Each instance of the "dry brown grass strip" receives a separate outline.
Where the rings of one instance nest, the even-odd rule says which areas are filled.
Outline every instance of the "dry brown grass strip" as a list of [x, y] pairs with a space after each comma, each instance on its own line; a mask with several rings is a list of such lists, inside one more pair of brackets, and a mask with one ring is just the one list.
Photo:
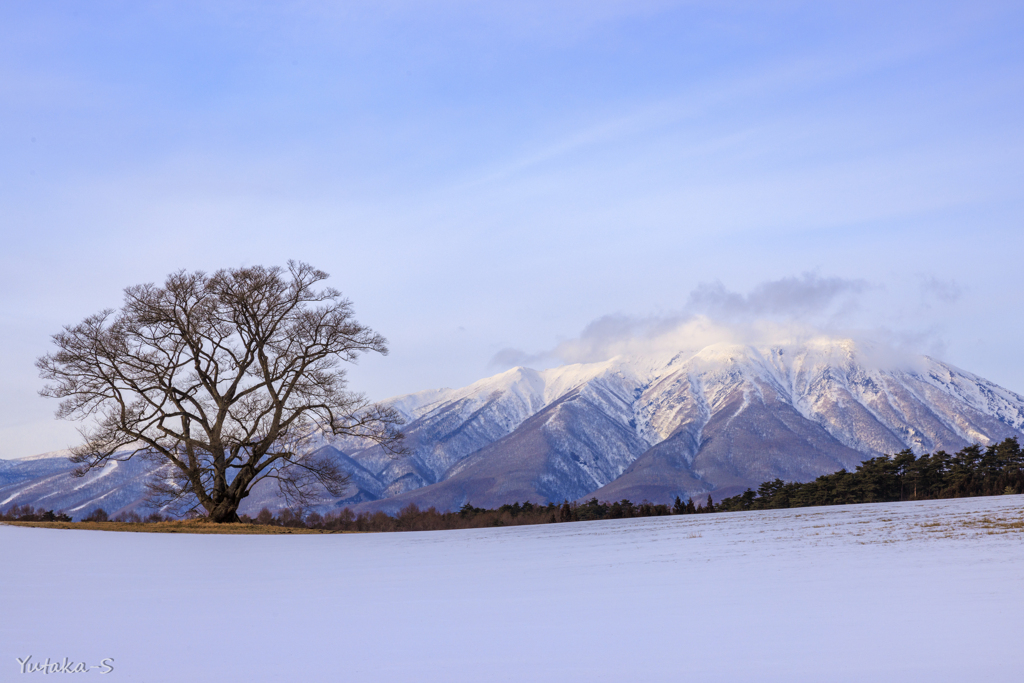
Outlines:
[[988, 530], [1000, 530], [1003, 532], [1024, 532], [1024, 517], [998, 517], [987, 516], [976, 520], [969, 520], [962, 522], [962, 526], [970, 528]]

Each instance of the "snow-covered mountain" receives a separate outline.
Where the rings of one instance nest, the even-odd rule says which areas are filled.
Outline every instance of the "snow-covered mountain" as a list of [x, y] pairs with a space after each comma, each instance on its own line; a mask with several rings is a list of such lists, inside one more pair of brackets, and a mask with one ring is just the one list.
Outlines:
[[[900, 358], [882, 349], [845, 339], [819, 338], [808, 342], [760, 346], [720, 344], [667, 356], [621, 357], [598, 363], [571, 365], [540, 371], [519, 367], [459, 389], [430, 390], [389, 400], [406, 418], [407, 456], [397, 458], [355, 441], [337, 441], [326, 446], [353, 475], [353, 486], [345, 500], [324, 500], [324, 509], [340, 505], [394, 511], [410, 503], [452, 509], [468, 502], [482, 507], [520, 500], [542, 501], [587, 498], [669, 501], [676, 497], [723, 497], [775, 477], [802, 481], [843, 468], [854, 468], [862, 459], [909, 448], [915, 452], [954, 451], [975, 442], [986, 444], [1012, 436], [1024, 438], [1024, 398], [977, 376], [928, 357]], [[0, 505], [30, 501], [22, 494], [28, 481], [6, 483], [4, 470], [0, 470]], [[275, 504], [272, 491], [247, 498], [247, 508]]]
[[853, 468], [865, 458], [910, 448], [917, 453], [958, 449], [975, 442], [985, 444], [1011, 436], [1024, 437], [1024, 398], [974, 375], [928, 357], [901, 358], [878, 348], [843, 339], [820, 338], [804, 343], [761, 347], [723, 344], [665, 357], [617, 358], [599, 363], [565, 366], [544, 371], [516, 368], [461, 389], [412, 395], [392, 401], [407, 416], [410, 457], [391, 460], [375, 449], [345, 449], [387, 487], [383, 500], [362, 507], [394, 509], [409, 502], [453, 508], [465, 502], [488, 506], [528, 498], [535, 501], [584, 498], [668, 501], [677, 496], [728, 495], [768, 479], [806, 480], [843, 468]]

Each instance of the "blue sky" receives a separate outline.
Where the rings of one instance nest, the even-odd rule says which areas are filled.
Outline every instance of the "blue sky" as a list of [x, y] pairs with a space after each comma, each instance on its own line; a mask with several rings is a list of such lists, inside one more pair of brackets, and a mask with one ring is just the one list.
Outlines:
[[125, 285], [162, 280], [171, 271], [305, 260], [333, 274], [331, 283], [353, 299], [359, 319], [390, 338], [391, 356], [367, 359], [350, 372], [353, 387], [377, 398], [440, 386], [460, 386], [502, 369], [516, 357], [538, 358], [607, 319], [673, 320], [709, 291], [748, 302], [779, 287], [793, 295], [769, 314], [834, 330], [854, 330], [934, 355], [1024, 394], [1021, 249], [1024, 244], [1024, 5], [1008, 2], [590, 2], [156, 3], [96, 2], [4, 3], [0, 10], [0, 223], [3, 227], [0, 458], [64, 448], [75, 439], [74, 426], [55, 422], [32, 363], [60, 327], [118, 303]]

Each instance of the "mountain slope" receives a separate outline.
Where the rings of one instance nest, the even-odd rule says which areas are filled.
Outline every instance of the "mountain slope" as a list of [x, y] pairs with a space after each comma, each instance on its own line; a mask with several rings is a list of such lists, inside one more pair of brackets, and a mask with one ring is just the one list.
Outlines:
[[546, 501], [580, 497], [613, 480], [649, 446], [622, 417], [629, 412], [628, 398], [599, 384], [571, 391], [526, 420], [510, 434], [486, 446], [455, 464], [445, 474], [441, 482], [358, 508], [363, 509], [382, 509], [393, 512], [410, 503], [423, 507], [433, 506], [446, 509], [456, 509], [468, 501], [477, 506], [493, 507], [516, 500]]
[[69, 462], [64, 452], [8, 462], [7, 471], [0, 475], [0, 507], [26, 504], [65, 512], [79, 520], [100, 506], [109, 512], [134, 510], [139, 507], [146, 496], [146, 483], [153, 474], [154, 465], [138, 457], [126, 462], [112, 462], [103, 468], [95, 470], [80, 478], [73, 477], [71, 473], [77, 466]]

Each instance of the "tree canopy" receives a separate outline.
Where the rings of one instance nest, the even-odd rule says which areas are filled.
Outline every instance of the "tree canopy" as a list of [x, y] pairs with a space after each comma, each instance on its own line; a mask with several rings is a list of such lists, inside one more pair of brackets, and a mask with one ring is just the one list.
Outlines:
[[237, 507], [259, 481], [274, 479], [287, 500], [303, 504], [321, 488], [340, 496], [349, 478], [330, 458], [309, 455], [313, 443], [327, 435], [369, 439], [392, 453], [401, 453], [398, 412], [347, 390], [344, 366], [365, 352], [388, 353], [385, 338], [354, 320], [351, 303], [333, 288], [316, 288], [329, 275], [307, 264], [289, 261], [287, 268], [257, 266], [220, 270], [214, 273], [177, 271], [161, 285], [145, 284], [125, 288], [124, 305], [118, 310], [106, 309], [52, 336], [56, 351], [37, 359], [41, 377], [48, 381], [41, 395], [62, 399], [56, 416], [84, 421], [82, 443], [71, 450], [79, 477], [110, 462], [140, 456], [165, 464], [149, 486], [154, 500], [162, 504], [174, 503], [201, 510], [215, 522], [237, 521]]

